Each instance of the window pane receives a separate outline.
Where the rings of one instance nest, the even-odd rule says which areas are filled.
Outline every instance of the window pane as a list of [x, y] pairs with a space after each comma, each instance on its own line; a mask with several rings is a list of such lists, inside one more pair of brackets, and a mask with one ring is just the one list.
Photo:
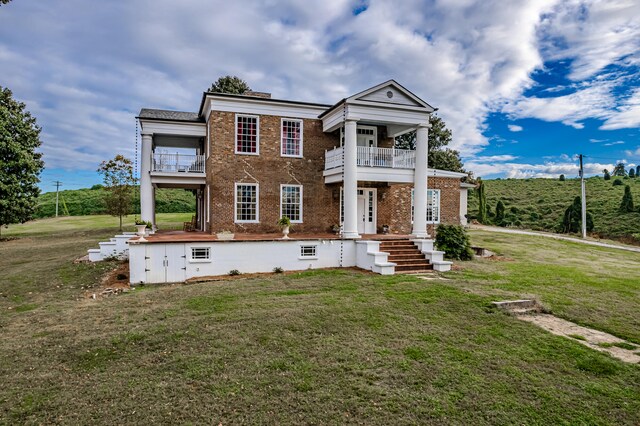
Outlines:
[[282, 155], [301, 156], [301, 121], [282, 120]]
[[302, 221], [301, 212], [302, 208], [301, 187], [297, 186], [282, 186], [281, 191], [281, 204], [282, 216], [287, 216], [292, 221]]
[[250, 153], [257, 153], [257, 117], [237, 116], [237, 144], [236, 148], [237, 152]]
[[257, 220], [257, 185], [237, 185], [236, 200], [236, 216], [238, 221], [253, 221]]

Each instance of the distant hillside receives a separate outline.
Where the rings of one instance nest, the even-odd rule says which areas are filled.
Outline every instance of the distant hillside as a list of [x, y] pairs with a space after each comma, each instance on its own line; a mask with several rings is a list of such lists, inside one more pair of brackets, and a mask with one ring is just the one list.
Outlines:
[[[510, 226], [527, 229], [557, 232], [565, 211], [576, 196], [580, 196], [580, 179], [569, 179], [562, 181], [555, 179], [497, 179], [495, 180], [485, 180], [485, 190], [491, 214], [495, 214], [496, 203], [501, 199], [505, 205], [506, 219]], [[630, 242], [640, 243], [640, 238], [631, 236], [640, 234], [640, 178], [621, 178], [613, 177], [607, 181], [600, 177], [586, 178], [587, 209], [593, 215], [594, 223], [593, 234], [605, 238], [613, 238]], [[622, 213], [618, 210], [623, 196], [625, 185], [630, 185], [636, 209], [634, 213]], [[477, 214], [478, 204], [477, 193], [470, 191], [468, 212], [471, 219]], [[622, 179], [623, 185], [613, 186], [614, 179]]]
[[[104, 198], [105, 190], [101, 186], [96, 186], [91, 189], [84, 189], [60, 191], [59, 214], [61, 215], [66, 214], [65, 209], [65, 204], [69, 215], [74, 216], [100, 214], [105, 214], [105, 209]], [[156, 191], [156, 211], [159, 213], [172, 213], [195, 212], [195, 197], [191, 192], [180, 189], [160, 189]], [[38, 198], [35, 217], [40, 218], [55, 216], [55, 206], [56, 192], [43, 193]], [[139, 211], [139, 201], [136, 199], [132, 201], [135, 211]], [[136, 197], [138, 193], [136, 189]]]

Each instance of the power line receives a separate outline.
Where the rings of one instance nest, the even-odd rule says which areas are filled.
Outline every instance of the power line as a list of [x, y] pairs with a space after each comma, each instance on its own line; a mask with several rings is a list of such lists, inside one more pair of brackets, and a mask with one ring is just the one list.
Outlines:
[[55, 217], [58, 217], [59, 199], [59, 187], [62, 186], [62, 183], [63, 182], [55, 180], [54, 182], [56, 186], [56, 210]]
[[579, 165], [580, 169], [579, 173], [581, 181], [581, 185], [582, 217], [582, 238], [586, 240], [586, 192], [584, 176], [583, 161], [583, 155], [579, 153]]

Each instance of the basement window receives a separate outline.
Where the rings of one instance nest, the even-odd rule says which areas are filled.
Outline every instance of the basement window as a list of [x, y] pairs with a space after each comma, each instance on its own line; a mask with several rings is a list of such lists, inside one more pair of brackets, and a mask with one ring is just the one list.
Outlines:
[[191, 257], [190, 262], [210, 262], [211, 258], [210, 247], [191, 247]]
[[317, 246], [315, 245], [304, 245], [300, 246], [300, 254], [299, 258], [302, 259], [317, 259]]

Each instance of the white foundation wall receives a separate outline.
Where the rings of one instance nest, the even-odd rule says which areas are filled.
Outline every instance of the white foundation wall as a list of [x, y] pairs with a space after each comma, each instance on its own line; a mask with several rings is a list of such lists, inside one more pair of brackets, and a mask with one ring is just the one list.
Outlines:
[[[226, 275], [232, 270], [237, 270], [242, 273], [272, 272], [274, 268], [279, 267], [286, 271], [336, 267], [349, 267], [356, 266], [356, 243], [352, 240], [313, 240], [303, 241], [297, 240], [281, 241], [235, 241], [196, 243], [131, 243], [129, 249], [130, 275], [130, 284], [174, 282], [196, 277]], [[192, 259], [192, 248], [210, 248], [210, 261]], [[301, 257], [301, 246], [315, 246], [315, 256]]]

